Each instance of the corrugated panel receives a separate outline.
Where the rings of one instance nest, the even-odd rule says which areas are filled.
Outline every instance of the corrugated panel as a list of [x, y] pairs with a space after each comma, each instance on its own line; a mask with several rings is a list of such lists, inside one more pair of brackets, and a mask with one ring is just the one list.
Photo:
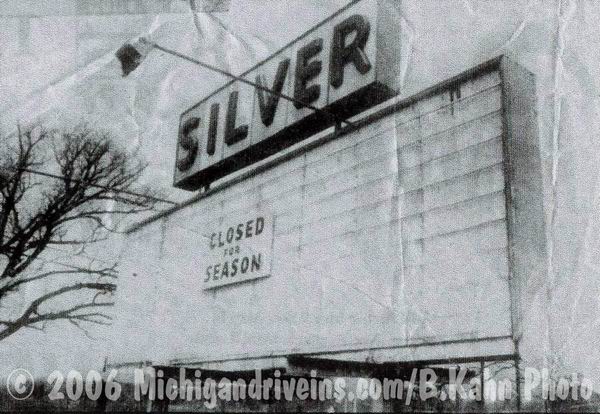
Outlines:
[[469, 85], [460, 85], [460, 98], [455, 90], [454, 102], [449, 102], [440, 95], [420, 104], [420, 116], [401, 125], [398, 130], [398, 145], [399, 215], [401, 219], [403, 299], [409, 310], [406, 316], [409, 340], [427, 337], [440, 339], [473, 335], [510, 333], [510, 299], [508, 287], [508, 267], [506, 211], [501, 101], [501, 92], [497, 75], [492, 74]]
[[[188, 244], [198, 260], [187, 265], [191, 274], [202, 264], [201, 249], [207, 236], [222, 220], [257, 211], [273, 214], [274, 230], [271, 278], [196, 294], [203, 299], [194, 306], [199, 314], [208, 315], [219, 323], [199, 320], [197, 330], [211, 339], [201, 341], [202, 348], [218, 355], [224, 347], [231, 350], [244, 348], [235, 338], [236, 332], [257, 350], [270, 351], [323, 341], [335, 348], [350, 344], [376, 345], [380, 343], [458, 339], [510, 334], [507, 237], [502, 116], [498, 73], [490, 73], [461, 84], [459, 91], [440, 93], [227, 188], [178, 213], [179, 218], [168, 222], [181, 227], [174, 235], [184, 227], [195, 230]], [[237, 321], [245, 326], [243, 330], [233, 329]]]

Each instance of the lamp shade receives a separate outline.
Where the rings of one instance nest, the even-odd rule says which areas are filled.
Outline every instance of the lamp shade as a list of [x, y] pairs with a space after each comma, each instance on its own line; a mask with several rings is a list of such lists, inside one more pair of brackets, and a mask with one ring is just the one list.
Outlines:
[[144, 39], [141, 38], [134, 42], [124, 44], [115, 54], [121, 64], [123, 78], [127, 76], [137, 68], [143, 61], [148, 54], [152, 47], [152, 45]]

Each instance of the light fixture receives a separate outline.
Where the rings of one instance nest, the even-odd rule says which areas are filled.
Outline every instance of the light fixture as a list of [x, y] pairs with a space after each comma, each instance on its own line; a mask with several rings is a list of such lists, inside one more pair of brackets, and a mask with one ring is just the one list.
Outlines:
[[155, 49], [187, 61], [209, 70], [253, 87], [284, 99], [299, 105], [299, 107], [304, 107], [312, 110], [317, 113], [321, 113], [335, 121], [336, 132], [340, 128], [342, 123], [350, 126], [354, 126], [351, 122], [345, 119], [341, 119], [325, 110], [306, 103], [294, 97], [274, 91], [262, 85], [251, 81], [243, 77], [237, 76], [233, 74], [208, 63], [200, 61], [191, 57], [159, 45], [141, 36], [134, 42], [124, 44], [115, 54], [121, 63], [122, 75], [124, 78], [137, 69], [137, 68], [144, 60], [151, 50]]
[[121, 64], [122, 72], [122, 76], [125, 77], [135, 70], [143, 61], [148, 54], [153, 49], [153, 44], [149, 42], [141, 36], [137, 41], [124, 44], [115, 54]]

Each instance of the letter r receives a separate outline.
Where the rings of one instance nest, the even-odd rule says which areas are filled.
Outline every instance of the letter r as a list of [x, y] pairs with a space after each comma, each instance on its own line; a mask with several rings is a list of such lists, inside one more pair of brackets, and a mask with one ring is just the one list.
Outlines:
[[[344, 70], [346, 65], [353, 63], [359, 73], [364, 75], [370, 70], [372, 66], [364, 50], [368, 41], [370, 32], [370, 24], [364, 16], [358, 15], [354, 15], [335, 26], [331, 50], [330, 63], [330, 82], [333, 87], [337, 89], [343, 84], [344, 78]], [[346, 41], [349, 35], [355, 31], [356, 35], [353, 41], [347, 45]]]

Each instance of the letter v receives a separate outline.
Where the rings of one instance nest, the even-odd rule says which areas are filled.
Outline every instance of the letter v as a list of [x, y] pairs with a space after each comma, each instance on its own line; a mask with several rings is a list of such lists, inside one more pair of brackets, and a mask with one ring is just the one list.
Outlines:
[[290, 378], [292, 379], [282, 381], [282, 385], [284, 397], [287, 401], [293, 401], [295, 389], [296, 387], [296, 381], [294, 378]]
[[[273, 123], [280, 98], [278, 95], [274, 95], [261, 89], [257, 89], [259, 108], [262, 121], [265, 126], [269, 126]], [[276, 75], [271, 90], [279, 94], [281, 94], [287, 77], [290, 64], [290, 59], [288, 58], [283, 60], [279, 63]], [[262, 87], [264, 84], [261, 75], [258, 75], [255, 82]], [[268, 94], [268, 98], [265, 100], [265, 94]]]

